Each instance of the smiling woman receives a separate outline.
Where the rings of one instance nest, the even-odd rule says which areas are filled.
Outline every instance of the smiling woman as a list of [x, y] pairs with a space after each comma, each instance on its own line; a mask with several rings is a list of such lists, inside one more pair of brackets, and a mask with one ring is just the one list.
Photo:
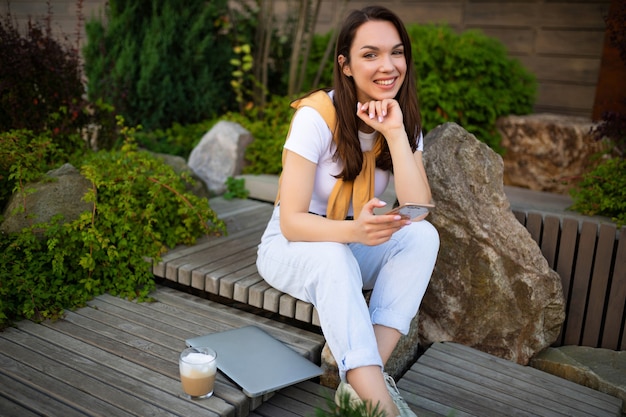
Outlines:
[[[423, 145], [410, 41], [403, 24], [395, 14], [383, 7], [368, 7], [348, 15], [338, 36], [333, 68], [334, 84], [332, 89], [315, 91], [292, 104], [297, 109], [283, 151], [283, 169], [276, 206], [259, 246], [257, 262], [259, 273], [272, 287], [315, 306], [329, 347], [338, 364], [341, 381], [335, 400], [345, 405], [345, 398], [358, 407], [378, 408], [390, 417], [415, 415], [400, 396], [392, 378], [384, 372], [384, 367], [402, 334], [407, 333], [428, 285], [439, 249], [439, 236], [434, 227], [425, 220], [410, 221], [397, 214], [374, 215], [374, 209], [386, 206], [379, 198], [392, 180], [400, 203], [431, 203], [431, 193], [422, 160]], [[373, 290], [368, 306], [362, 295], [363, 288]]]

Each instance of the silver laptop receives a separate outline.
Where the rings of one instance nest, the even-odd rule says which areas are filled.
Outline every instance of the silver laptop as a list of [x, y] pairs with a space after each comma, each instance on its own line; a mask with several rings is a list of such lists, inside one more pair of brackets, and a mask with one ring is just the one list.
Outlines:
[[255, 326], [247, 326], [240, 328], [191, 338], [186, 340], [186, 344], [191, 347], [206, 346], [210, 347], [216, 351], [218, 369], [242, 388], [243, 392], [250, 397], [255, 397], [322, 375], [322, 369], [261, 329]]

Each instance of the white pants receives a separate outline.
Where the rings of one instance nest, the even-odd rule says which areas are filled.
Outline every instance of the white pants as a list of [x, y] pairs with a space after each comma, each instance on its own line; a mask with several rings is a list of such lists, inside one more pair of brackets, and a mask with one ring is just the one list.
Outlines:
[[[330, 349], [337, 362], [342, 381], [348, 370], [364, 366], [374, 365], [383, 366], [378, 350], [372, 324], [385, 325], [407, 335], [412, 319], [416, 314], [429, 282], [435, 263], [439, 247], [439, 236], [437, 230], [427, 221], [416, 222], [397, 231], [388, 242], [375, 246], [326, 242], [290, 242], [281, 233], [279, 221], [279, 208], [276, 206], [258, 249], [257, 266], [260, 274], [271, 286], [296, 298], [314, 304], [319, 315], [321, 327]], [[362, 294], [363, 289], [373, 289], [368, 307]]]

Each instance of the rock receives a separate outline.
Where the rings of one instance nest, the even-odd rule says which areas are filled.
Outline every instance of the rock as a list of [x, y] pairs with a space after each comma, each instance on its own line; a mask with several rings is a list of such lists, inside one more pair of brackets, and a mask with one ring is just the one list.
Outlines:
[[188, 164], [197, 176], [202, 179], [211, 193], [220, 194], [226, 191], [226, 180], [241, 173], [243, 167], [245, 147], [253, 140], [251, 133], [237, 123], [225, 121], [220, 121], [208, 132], [204, 135], [200, 142], [192, 151], [189, 157]]
[[556, 348], [549, 347], [531, 359], [530, 365], [535, 368], [610, 395], [622, 399], [622, 412], [626, 414], [626, 351], [615, 351], [606, 349], [577, 346], [563, 346]]
[[504, 184], [535, 190], [566, 194], [579, 177], [591, 169], [593, 156], [602, 150], [604, 144], [595, 140], [590, 132], [594, 125], [589, 119], [581, 117], [547, 114], [534, 114], [522, 116], [509, 116], [501, 118], [497, 121], [497, 128], [502, 136], [502, 145], [505, 150], [503, 158], [504, 164]]
[[[4, 213], [5, 220], [0, 226], [0, 230], [6, 233], [16, 233], [33, 224], [50, 221], [55, 214], [63, 214], [65, 222], [70, 222], [76, 219], [85, 211], [92, 211], [94, 204], [83, 201], [83, 196], [92, 187], [92, 183], [81, 175], [79, 171], [70, 164], [65, 164], [58, 169], [52, 170], [45, 174], [47, 178], [26, 186], [34, 192], [28, 191], [24, 197], [24, 193], [14, 193], [8, 203]], [[26, 211], [21, 213], [17, 211], [25, 203]]]
[[428, 218], [440, 232], [441, 247], [433, 275], [419, 313], [420, 339], [426, 345], [433, 342], [450, 341], [466, 345], [496, 356], [525, 365], [538, 352], [547, 347], [556, 340], [565, 317], [565, 304], [559, 275], [549, 267], [538, 246], [524, 227], [513, 215], [503, 187], [503, 163], [501, 157], [462, 128], [454, 123], [447, 123], [429, 132], [425, 140], [424, 160], [436, 207]]
[[184, 173], [188, 174], [194, 182], [185, 184], [187, 190], [197, 196], [203, 198], [211, 199], [211, 194], [205, 185], [205, 184], [190, 168], [183, 157], [173, 155], [158, 153], [151, 153], [154, 157], [162, 159], [165, 163], [171, 167], [176, 173], [180, 175]]

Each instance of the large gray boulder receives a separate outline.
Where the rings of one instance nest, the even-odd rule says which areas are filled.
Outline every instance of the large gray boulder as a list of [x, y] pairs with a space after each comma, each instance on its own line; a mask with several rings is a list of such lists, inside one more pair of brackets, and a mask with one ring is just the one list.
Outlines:
[[420, 310], [419, 321], [421, 342], [427, 345], [433, 342], [452, 341], [525, 365], [529, 359], [555, 341], [565, 317], [564, 302], [560, 277], [549, 266], [540, 249], [528, 232], [513, 215], [503, 187], [503, 163], [501, 157], [462, 128], [454, 123], [447, 123], [433, 130], [426, 136], [424, 159], [436, 207], [428, 218], [440, 232], [441, 245], [436, 267]]
[[[1, 231], [7, 233], [18, 233], [24, 228], [35, 224], [49, 221], [57, 214], [62, 214], [65, 222], [70, 222], [76, 219], [85, 211], [92, 211], [94, 203], [88, 203], [83, 200], [83, 196], [92, 187], [92, 183], [81, 175], [77, 169], [68, 162], [59, 168], [46, 173], [45, 178], [35, 183], [26, 185], [26, 193], [19, 192], [12, 195], [4, 212], [4, 221], [0, 226]], [[25, 206], [25, 210], [20, 209]]]
[[252, 135], [244, 128], [235, 122], [220, 121], [208, 132], [204, 135], [200, 142], [192, 151], [188, 160], [189, 166], [199, 178], [203, 180], [207, 187], [212, 193], [221, 194], [226, 191], [226, 180], [230, 177], [234, 177], [242, 172], [245, 149], [253, 139]]

